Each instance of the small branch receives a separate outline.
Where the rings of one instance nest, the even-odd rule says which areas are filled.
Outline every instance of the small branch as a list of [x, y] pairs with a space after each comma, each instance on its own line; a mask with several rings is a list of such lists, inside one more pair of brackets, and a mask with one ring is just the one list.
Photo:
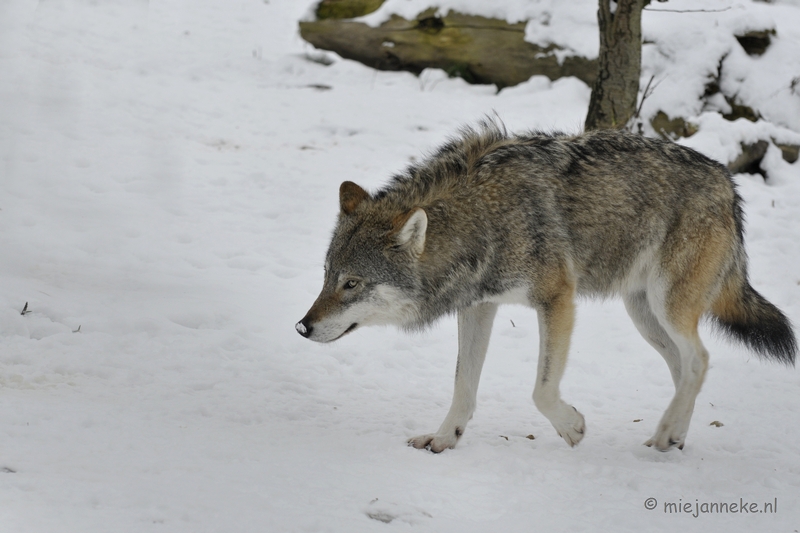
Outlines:
[[800, 84], [800, 76], [799, 76], [792, 79], [788, 87], [786, 87], [779, 89], [770, 95], [771, 98], [783, 91], [788, 89], [792, 94], [800, 94], [800, 92], [795, 92]]
[[23, 309], [20, 314], [23, 316], [24, 316], [32, 311], [30, 311], [28, 309], [28, 302], [26, 302]]
[[726, 11], [732, 9], [729, 7], [725, 7], [727, 8], [712, 10], [702, 10], [704, 9], [696, 10], [681, 10], [661, 9], [643, 8], [644, 11], [662, 12], [685, 13], [708, 13], [721, 12]]
[[661, 80], [650, 88], [655, 76], [652, 74], [642, 94], [642, 97], [636, 110], [627, 127], [628, 131], [633, 131], [634, 126], [638, 125], [639, 134], [643, 134], [641, 119], [641, 110], [646, 99], [653, 94], [656, 89], [663, 79]]
[[[648, 82], [642, 94], [642, 98], [634, 114], [634, 118], [639, 118], [642, 107], [647, 97], [651, 95], [650, 88], [655, 76], [651, 74], [651, 77]], [[652, 89], [655, 90], [655, 88]]]

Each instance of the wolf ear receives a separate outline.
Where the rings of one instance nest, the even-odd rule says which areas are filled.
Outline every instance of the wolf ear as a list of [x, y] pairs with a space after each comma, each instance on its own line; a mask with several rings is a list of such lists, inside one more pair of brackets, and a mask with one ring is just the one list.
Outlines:
[[394, 221], [394, 236], [397, 246], [409, 249], [413, 254], [417, 256], [421, 255], [424, 250], [427, 226], [428, 221], [426, 212], [421, 208], [417, 207], [397, 217]]
[[363, 188], [352, 182], [346, 181], [341, 184], [339, 192], [340, 196], [340, 208], [342, 213], [346, 215], [353, 213], [360, 203], [369, 197], [369, 195]]

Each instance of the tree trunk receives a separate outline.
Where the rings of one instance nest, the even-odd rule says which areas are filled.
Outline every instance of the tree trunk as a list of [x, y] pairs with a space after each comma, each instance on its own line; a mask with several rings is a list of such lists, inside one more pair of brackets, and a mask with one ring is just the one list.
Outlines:
[[[594, 83], [585, 125], [585, 130], [600, 129], [623, 129], [635, 114], [637, 101], [641, 68], [641, 13], [644, 6], [650, 0], [599, 0], [598, 18], [600, 39], [600, 46], [598, 62], [598, 76]], [[617, 5], [612, 14], [611, 4]]]

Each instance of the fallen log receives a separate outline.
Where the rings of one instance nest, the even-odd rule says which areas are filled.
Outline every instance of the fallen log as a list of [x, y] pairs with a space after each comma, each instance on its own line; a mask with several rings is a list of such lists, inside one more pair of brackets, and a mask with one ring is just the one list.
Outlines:
[[300, 23], [301, 37], [318, 48], [335, 52], [345, 58], [355, 60], [376, 69], [393, 71], [404, 70], [418, 74], [427, 68], [443, 68], [449, 75], [460, 77], [471, 83], [495, 84], [499, 89], [526, 81], [534, 75], [543, 75], [553, 80], [567, 76], [575, 76], [591, 86], [597, 74], [596, 60], [566, 55], [561, 62], [558, 58], [562, 49], [555, 45], [543, 47], [525, 41], [525, 22], [510, 24], [504, 20], [462, 14], [450, 11], [446, 16], [437, 16], [434, 9], [421, 13], [414, 21], [395, 16], [376, 28], [353, 20], [332, 18]]

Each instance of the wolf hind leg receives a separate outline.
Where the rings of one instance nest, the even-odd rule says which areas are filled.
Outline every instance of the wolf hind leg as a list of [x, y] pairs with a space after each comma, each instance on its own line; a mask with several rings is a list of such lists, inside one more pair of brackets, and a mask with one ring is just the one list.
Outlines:
[[[674, 447], [683, 448], [696, 401], [708, 368], [709, 355], [698, 335], [698, 325], [701, 317], [709, 311], [722, 290], [726, 276], [743, 256], [737, 213], [729, 211], [719, 199], [709, 198], [685, 204], [679, 218], [671, 227], [659, 249], [659, 253], [648, 276], [647, 297], [651, 309], [661, 325], [677, 348], [680, 355], [680, 373], [674, 396], [662, 417], [652, 438], [645, 443], [662, 451]], [[717, 205], [707, 205], [706, 201], [714, 201]]]
[[683, 448], [693, 412], [696, 399], [701, 388], [708, 365], [709, 356], [697, 335], [680, 335], [676, 342], [681, 352], [681, 374], [675, 395], [660, 421], [653, 437], [644, 443], [648, 446], [652, 446], [661, 451], [666, 451], [672, 447]]
[[585, 433], [585, 421], [583, 416], [573, 407], [560, 398], [559, 384], [566, 367], [570, 338], [574, 323], [575, 308], [574, 301], [574, 285], [566, 283], [561, 287], [562, 291], [537, 305], [540, 339], [540, 345], [536, 384], [533, 393], [533, 400], [537, 408], [551, 423], [568, 445], [574, 446], [581, 441]]
[[464, 431], [476, 407], [476, 396], [483, 364], [488, 347], [493, 322], [499, 305], [491, 303], [482, 303], [477, 305], [458, 311], [458, 353], [453, 400], [447, 415], [436, 433], [414, 437], [408, 441], [409, 445], [419, 449], [427, 448], [436, 453], [455, 446]]
[[677, 389], [680, 380], [681, 370], [681, 358], [679, 349], [667, 332], [661, 325], [652, 310], [648, 301], [646, 291], [642, 290], [624, 295], [623, 300], [627, 311], [637, 329], [644, 339], [663, 357], [670, 371], [675, 388]]
[[[675, 394], [658, 425], [654, 436], [644, 443], [664, 452], [673, 447], [683, 448], [693, 412], [696, 399], [700, 391], [708, 367], [709, 355], [698, 336], [698, 323], [704, 309], [701, 302], [696, 301], [692, 302], [682, 298], [674, 292], [667, 297], [651, 299], [653, 310], [659, 322], [678, 350], [680, 359], [680, 369]], [[668, 309], [667, 301], [673, 302]]]

